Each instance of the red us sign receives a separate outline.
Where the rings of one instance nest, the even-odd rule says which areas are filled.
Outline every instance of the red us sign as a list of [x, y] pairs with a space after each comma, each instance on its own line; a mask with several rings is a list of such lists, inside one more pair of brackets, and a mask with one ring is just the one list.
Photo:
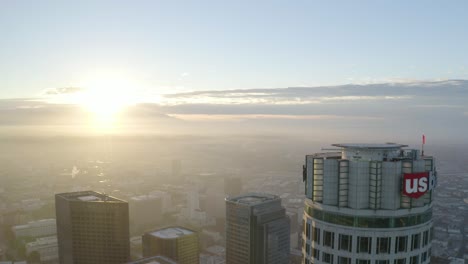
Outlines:
[[425, 194], [429, 190], [430, 190], [434, 187], [436, 183], [432, 173], [428, 172], [421, 172], [417, 173], [405, 173], [403, 176], [403, 194], [409, 197], [414, 198], [418, 198]]

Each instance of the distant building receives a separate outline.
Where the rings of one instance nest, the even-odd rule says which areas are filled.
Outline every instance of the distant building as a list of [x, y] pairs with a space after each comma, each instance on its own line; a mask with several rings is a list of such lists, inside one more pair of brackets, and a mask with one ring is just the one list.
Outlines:
[[176, 262], [169, 258], [162, 256], [154, 256], [152, 257], [148, 257], [126, 263], [129, 264], [178, 264], [178, 262]]
[[56, 194], [55, 198], [56, 202], [57, 232], [59, 247], [59, 256], [61, 264], [106, 264], [125, 263], [129, 261], [129, 210], [127, 202], [104, 194], [92, 191], [77, 192]]
[[319, 153], [306, 156], [306, 163], [303, 176], [306, 186], [305, 190], [306, 196], [304, 215], [303, 245], [302, 250], [304, 264], [315, 263], [364, 264], [420, 264], [430, 263], [431, 254], [432, 200], [432, 189], [435, 185], [436, 177], [433, 157], [420, 155], [418, 150], [404, 149], [405, 145], [388, 143], [386, 144], [333, 144], [338, 148], [336, 152]]
[[143, 257], [149, 257], [159, 255], [167, 257], [174, 260], [180, 264], [199, 264], [199, 245], [198, 236], [195, 231], [181, 227], [169, 227], [167, 228], [161, 229], [151, 232], [145, 233], [143, 236]]
[[144, 230], [148, 230], [154, 228], [159, 225], [162, 221], [163, 209], [163, 201], [161, 196], [153, 195], [142, 195], [138, 196], [130, 197], [129, 201], [130, 223], [131, 223], [130, 230], [132, 235], [141, 234]]
[[39, 254], [40, 263], [58, 263], [59, 258], [58, 253], [58, 245], [56, 236], [52, 236], [50, 237], [45, 237], [39, 238], [32, 242], [30, 242], [25, 245], [26, 251], [26, 255], [28, 256], [36, 252]]
[[56, 226], [56, 219], [42, 219], [44, 220], [32, 221], [27, 224], [23, 225], [18, 225], [11, 228], [16, 238], [27, 237], [41, 237], [52, 236], [57, 233]]
[[224, 192], [226, 196], [236, 196], [241, 194], [242, 190], [242, 180], [240, 177], [228, 176], [224, 178]]
[[288, 217], [285, 213], [285, 209], [281, 205], [281, 199], [275, 195], [253, 193], [232, 197], [226, 198], [226, 264], [289, 264], [290, 236], [290, 222]]
[[171, 170], [172, 182], [178, 182], [182, 180], [182, 161], [180, 160], [172, 160], [171, 166]]
[[208, 216], [218, 218], [225, 218], [225, 204], [224, 197], [225, 199], [224, 186], [224, 178], [220, 174], [214, 173], [203, 173], [199, 174], [199, 178], [202, 182], [204, 186], [206, 191], [205, 210]]

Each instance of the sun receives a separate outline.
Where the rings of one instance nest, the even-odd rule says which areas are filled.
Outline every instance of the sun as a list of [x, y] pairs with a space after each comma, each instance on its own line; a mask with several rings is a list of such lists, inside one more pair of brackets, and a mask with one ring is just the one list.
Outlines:
[[100, 129], [109, 129], [113, 127], [118, 120], [118, 115], [128, 107], [135, 103], [132, 94], [133, 85], [126, 81], [114, 79], [115, 80], [97, 80], [84, 85], [85, 89], [78, 98], [78, 103], [87, 111], [92, 115], [93, 126], [94, 126]]

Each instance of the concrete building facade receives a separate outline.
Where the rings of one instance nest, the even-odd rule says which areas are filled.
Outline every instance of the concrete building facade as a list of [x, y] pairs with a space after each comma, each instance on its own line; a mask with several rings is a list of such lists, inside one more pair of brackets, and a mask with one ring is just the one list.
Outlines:
[[34, 252], [37, 252], [39, 255], [40, 262], [45, 264], [48, 263], [58, 263], [58, 245], [56, 236], [52, 236], [48, 237], [43, 237], [39, 238], [32, 242], [27, 243], [25, 246], [26, 252], [27, 257]]
[[56, 234], [56, 219], [41, 219], [43, 220], [32, 221], [27, 224], [23, 225], [18, 225], [11, 228], [16, 238], [27, 237], [41, 237], [52, 236]]

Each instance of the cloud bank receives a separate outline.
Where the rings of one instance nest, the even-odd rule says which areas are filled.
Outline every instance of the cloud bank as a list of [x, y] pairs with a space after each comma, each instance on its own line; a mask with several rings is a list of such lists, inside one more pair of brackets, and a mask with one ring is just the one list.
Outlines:
[[[162, 95], [158, 103], [143, 103], [131, 106], [119, 115], [119, 133], [233, 134], [240, 133], [299, 135], [317, 137], [335, 137], [339, 141], [360, 139], [371, 140], [391, 140], [402, 141], [417, 138], [423, 133], [439, 140], [466, 140], [465, 134], [468, 130], [468, 80], [449, 80], [433, 82], [386, 83], [381, 84], [278, 88], [200, 91]], [[88, 130], [90, 115], [78, 106], [53, 104], [29, 99], [17, 99], [15, 100], [0, 100], [0, 132], [13, 129], [25, 132], [22, 128], [28, 127], [30, 133], [34, 133], [33, 127], [61, 127], [55, 132], [68, 131], [80, 134]], [[53, 90], [49, 95], [78, 92], [79, 88], [70, 87]]]

